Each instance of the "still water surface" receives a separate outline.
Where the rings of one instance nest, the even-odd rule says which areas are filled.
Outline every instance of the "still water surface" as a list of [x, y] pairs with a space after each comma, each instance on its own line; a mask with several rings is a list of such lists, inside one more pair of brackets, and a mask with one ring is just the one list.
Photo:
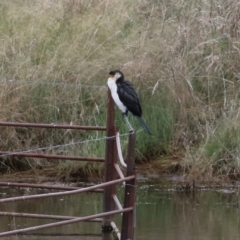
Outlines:
[[[240, 233], [239, 190], [235, 187], [217, 187], [213, 189], [204, 188], [187, 193], [178, 191], [176, 185], [169, 181], [159, 180], [154, 182], [142, 181], [138, 182], [137, 191], [136, 220], [135, 240], [225, 240], [235, 240], [240, 239]], [[92, 214], [100, 213], [102, 208], [101, 194], [90, 193], [86, 194], [54, 198], [47, 198], [39, 200], [31, 200], [12, 203], [0, 204], [0, 211], [26, 212], [31, 213], [52, 214], [72, 216], [82, 216]], [[49, 239], [54, 240], [73, 240], [80, 239], [93, 240], [102, 239], [98, 236], [101, 231], [101, 224], [97, 223], [77, 223], [79, 224], [69, 225], [33, 232], [41, 235], [3, 237], [0, 239], [19, 240], [45, 240]], [[52, 222], [52, 220], [46, 220], [19, 218], [0, 217], [0, 232], [7, 231], [10, 229], [28, 227]], [[25, 195], [48, 192], [40, 189], [31, 189], [5, 188], [0, 188], [0, 198], [22, 195]], [[118, 217], [116, 222], [120, 228], [120, 218]], [[87, 237], [90, 232], [92, 235]], [[77, 236], [80, 232], [81, 236]]]

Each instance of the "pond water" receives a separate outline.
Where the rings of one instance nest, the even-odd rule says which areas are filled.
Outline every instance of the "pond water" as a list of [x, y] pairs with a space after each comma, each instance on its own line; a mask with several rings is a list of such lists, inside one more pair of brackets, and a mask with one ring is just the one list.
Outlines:
[[[136, 220], [135, 239], [138, 240], [222, 240], [233, 240], [240, 239], [240, 213], [239, 209], [240, 205], [238, 188], [231, 186], [225, 187], [217, 186], [213, 190], [203, 186], [199, 189], [188, 192], [180, 191], [176, 184], [165, 180], [159, 180], [152, 182], [142, 180], [138, 182], [137, 191]], [[26, 212], [31, 213], [52, 214], [72, 216], [83, 216], [89, 214], [101, 213], [102, 207], [102, 200], [101, 194], [93, 193], [61, 197], [48, 198], [37, 200], [32, 200], [0, 204], [0, 211]], [[101, 223], [80, 223], [69, 225], [33, 232], [29, 235], [3, 237], [0, 239], [19, 240], [27, 240], [65, 239], [70, 240], [83, 239], [90, 240], [101, 239], [100, 235], [101, 231]], [[0, 216], [0, 232], [43, 224], [53, 222], [52, 220], [21, 218], [13, 218]], [[40, 193], [45, 193], [50, 191], [36, 189], [14, 188], [1, 187], [0, 190], [0, 197], [3, 198], [12, 196], [25, 195]], [[120, 228], [120, 216], [115, 220]], [[87, 235], [91, 232], [91, 236]]]

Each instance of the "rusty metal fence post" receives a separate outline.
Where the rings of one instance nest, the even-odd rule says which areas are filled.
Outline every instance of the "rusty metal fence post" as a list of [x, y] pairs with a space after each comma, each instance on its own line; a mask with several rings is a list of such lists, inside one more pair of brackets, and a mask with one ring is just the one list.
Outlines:
[[[91, 191], [103, 192], [103, 213], [83, 217], [61, 216], [38, 214], [0, 212], [0, 215], [20, 217], [22, 216], [29, 217], [34, 217], [50, 219], [55, 218], [63, 221], [26, 228], [9, 231], [0, 233], [0, 236], [7, 236], [42, 229], [88, 220], [97, 221], [102, 221], [102, 240], [107, 240], [112, 239], [112, 232], [118, 233], [117, 234], [118, 239], [125, 240], [133, 240], [134, 234], [134, 218], [135, 196], [135, 186], [136, 178], [134, 162], [135, 154], [135, 140], [136, 136], [135, 132], [129, 132], [127, 160], [126, 158], [127, 167], [126, 174], [122, 173], [120, 168], [117, 164], [117, 160], [118, 154], [116, 136], [117, 129], [114, 124], [115, 116], [114, 108], [115, 104], [112, 98], [110, 90], [108, 88], [107, 121], [106, 127], [92, 126], [73, 126], [53, 124], [16, 123], [6, 122], [0, 122], [0, 126], [43, 128], [70, 129], [97, 130], [103, 131], [106, 130], [106, 149], [105, 158], [79, 157], [74, 156], [41, 154], [37, 153], [19, 152], [7, 152], [0, 151], [0, 157], [6, 155], [14, 155], [20, 157], [33, 157], [51, 159], [59, 159], [76, 160], [96, 162], [105, 162], [105, 179], [104, 183], [82, 189], [66, 187], [50, 187], [60, 190], [68, 190], [65, 192], [41, 194], [36, 194], [28, 196], [0, 199], [0, 202], [7, 202], [48, 197], [69, 195]], [[125, 181], [124, 206], [122, 207], [116, 195], [116, 184], [120, 183]], [[21, 187], [50, 188], [49, 186], [36, 184], [6, 183], [0, 181], [0, 185], [15, 186]], [[122, 218], [121, 238], [120, 235], [120, 230], [116, 231], [114, 220], [114, 216], [119, 213], [123, 213]]]
[[[135, 132], [131, 132], [129, 136], [128, 152], [126, 161], [127, 165], [127, 169], [126, 176], [130, 176], [135, 175], [135, 178], [132, 179], [128, 181], [126, 181], [125, 186], [124, 204], [123, 208], [132, 207], [133, 207], [134, 210], [135, 204], [135, 185], [136, 181], [135, 162], [135, 142], [136, 136]], [[122, 219], [121, 240], [133, 240], [134, 236], [134, 211], [135, 210], [123, 213]]]
[[[116, 132], [116, 128], [114, 124], [115, 115], [114, 108], [114, 102], [111, 95], [109, 88], [108, 90], [108, 94], [107, 127], [107, 131], [106, 150], [105, 173], [105, 182], [111, 181], [116, 179], [117, 175], [116, 171], [114, 167], [117, 161], [116, 137], [110, 138], [107, 137], [115, 136]], [[115, 210], [115, 203], [112, 197], [116, 192], [116, 185], [112, 185], [104, 188], [103, 205], [103, 212], [107, 212]], [[113, 220], [114, 216], [115, 215], [111, 215], [103, 218], [102, 229], [102, 239], [105, 240], [110, 239], [110, 234], [112, 231], [111, 221]]]

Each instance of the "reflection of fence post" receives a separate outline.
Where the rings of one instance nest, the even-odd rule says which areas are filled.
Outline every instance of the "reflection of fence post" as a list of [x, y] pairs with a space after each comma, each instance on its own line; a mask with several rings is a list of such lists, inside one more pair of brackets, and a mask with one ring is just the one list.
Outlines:
[[[105, 182], [112, 181], [110, 180], [114, 180], [117, 178], [117, 174], [114, 165], [117, 161], [117, 157], [116, 138], [106, 139], [106, 143], [105, 176]], [[107, 119], [107, 137], [115, 136], [116, 132], [116, 128], [114, 125], [115, 114], [114, 111], [114, 104], [109, 88], [108, 90], [108, 98]], [[104, 188], [103, 209], [104, 212], [115, 210], [115, 203], [112, 196], [117, 193], [116, 192], [116, 185], [112, 185]], [[110, 224], [114, 217], [112, 214], [111, 216], [107, 216], [103, 218], [103, 224], [102, 229], [103, 233], [102, 238], [104, 240], [110, 239], [110, 235], [109, 234], [112, 230], [111, 224]]]
[[[124, 212], [123, 214], [122, 221], [121, 240], [132, 240], [134, 236], [134, 211], [130, 211], [128, 212]], [[135, 170], [135, 141], [136, 135], [134, 132], [129, 135], [128, 151], [126, 163], [127, 163], [127, 171], [126, 176], [130, 176], [135, 175], [135, 177], [136, 177]], [[137, 179], [135, 178], [128, 181], [126, 181], [125, 188], [124, 204], [124, 208], [133, 207], [135, 207], [135, 186], [136, 180]]]

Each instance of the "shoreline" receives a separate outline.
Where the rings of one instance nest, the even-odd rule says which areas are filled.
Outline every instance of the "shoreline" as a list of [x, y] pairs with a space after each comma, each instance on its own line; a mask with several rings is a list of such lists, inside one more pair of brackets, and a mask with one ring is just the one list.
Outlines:
[[[227, 177], [223, 177], [221, 178], [217, 177], [206, 179], [195, 179], [183, 172], [182, 167], [178, 161], [167, 161], [157, 160], [159, 161], [145, 162], [147, 163], [136, 164], [137, 179], [141, 182], [143, 181], [150, 182], [161, 182], [163, 179], [173, 183], [180, 187], [180, 190], [187, 191], [196, 187], [203, 186], [207, 185], [209, 187], [219, 185], [227, 185], [236, 186], [240, 185], [240, 182], [237, 180], [232, 180]], [[66, 177], [63, 173], [60, 173], [58, 167], [46, 167], [41, 169], [33, 169], [22, 171], [14, 171], [16, 172], [2, 174], [0, 177], [0, 182], [33, 183], [37, 183], [41, 184], [45, 183], [50, 184], [56, 182], [66, 184], [73, 184], [93, 182], [98, 182], [103, 180], [104, 173], [99, 174], [99, 172], [91, 175], [82, 174], [77, 175], [77, 172], [73, 173]]]

